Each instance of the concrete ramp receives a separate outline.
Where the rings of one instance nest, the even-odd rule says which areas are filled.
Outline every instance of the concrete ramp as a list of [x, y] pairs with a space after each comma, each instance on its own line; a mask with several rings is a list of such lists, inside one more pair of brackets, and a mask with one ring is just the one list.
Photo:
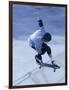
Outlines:
[[34, 83], [39, 84], [46, 84], [57, 83], [61, 83], [62, 82], [63, 83], [65, 81], [64, 76], [64, 72], [63, 68], [57, 69], [56, 72], [55, 71], [54, 73], [52, 68], [45, 67], [40, 68], [42, 69], [37, 70], [32, 73], [31, 78], [32, 79]]

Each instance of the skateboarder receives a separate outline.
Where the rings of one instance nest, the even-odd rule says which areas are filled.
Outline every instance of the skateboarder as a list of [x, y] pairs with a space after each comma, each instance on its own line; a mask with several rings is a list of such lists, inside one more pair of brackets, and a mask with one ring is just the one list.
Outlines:
[[44, 62], [42, 60], [42, 55], [43, 55], [47, 52], [48, 55], [51, 59], [52, 57], [50, 45], [49, 47], [47, 44], [50, 40], [51, 41], [52, 38], [50, 34], [51, 33], [45, 32], [43, 22], [40, 18], [38, 21], [39, 28], [40, 26], [39, 30], [37, 30], [31, 35], [30, 36], [28, 40], [29, 42], [29, 46], [35, 50], [36, 50], [37, 54], [35, 56], [36, 61], [39, 65]]

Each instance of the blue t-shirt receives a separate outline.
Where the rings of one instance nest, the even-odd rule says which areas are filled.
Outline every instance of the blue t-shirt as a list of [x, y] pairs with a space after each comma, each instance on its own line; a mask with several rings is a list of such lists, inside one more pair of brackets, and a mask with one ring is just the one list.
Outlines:
[[42, 39], [46, 32], [45, 33], [44, 27], [41, 27], [40, 29], [36, 31], [31, 35], [30, 36], [28, 40], [29, 41], [29, 45], [32, 46], [32, 44], [34, 44], [36, 52], [37, 51], [40, 55], [41, 53], [42, 43], [43, 43]]

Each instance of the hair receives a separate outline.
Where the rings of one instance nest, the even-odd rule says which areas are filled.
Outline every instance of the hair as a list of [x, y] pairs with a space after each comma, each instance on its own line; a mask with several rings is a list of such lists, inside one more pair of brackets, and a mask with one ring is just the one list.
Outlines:
[[42, 39], [47, 42], [49, 42], [52, 38], [51, 34], [49, 33], [45, 33], [45, 34]]

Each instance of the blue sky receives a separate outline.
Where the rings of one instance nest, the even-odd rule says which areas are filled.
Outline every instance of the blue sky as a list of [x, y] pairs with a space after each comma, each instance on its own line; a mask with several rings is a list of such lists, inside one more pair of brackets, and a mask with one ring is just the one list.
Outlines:
[[[17, 4], [13, 5], [13, 38], [16, 39], [25, 39], [29, 37], [29, 35], [36, 31], [38, 29], [39, 29], [38, 23], [37, 21], [37, 17], [39, 14], [44, 23], [45, 31], [48, 32], [49, 32], [53, 35], [55, 35], [64, 36], [65, 24], [64, 25], [65, 20], [64, 22], [65, 18], [64, 7], [60, 7], [48, 6], [38, 6], [26, 5], [20, 5]], [[39, 7], [40, 9], [41, 10], [36, 10], [38, 9], [35, 9]]]

